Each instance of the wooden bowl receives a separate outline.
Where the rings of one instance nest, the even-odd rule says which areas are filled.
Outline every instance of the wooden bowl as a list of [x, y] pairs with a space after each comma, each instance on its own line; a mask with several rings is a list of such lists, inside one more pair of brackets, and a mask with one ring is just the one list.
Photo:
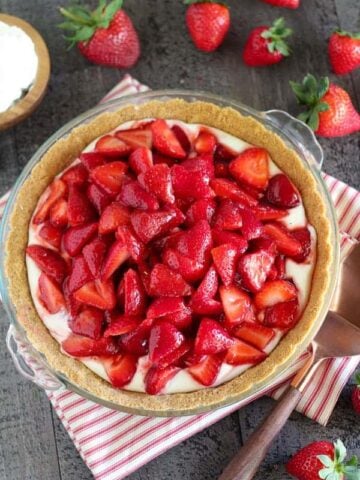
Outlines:
[[17, 17], [0, 13], [0, 21], [20, 28], [32, 39], [38, 59], [38, 70], [33, 84], [27, 93], [10, 108], [0, 114], [0, 131], [10, 128], [28, 117], [36, 108], [40, 103], [45, 93], [50, 75], [50, 56], [46, 45], [43, 39], [38, 32], [27, 22]]

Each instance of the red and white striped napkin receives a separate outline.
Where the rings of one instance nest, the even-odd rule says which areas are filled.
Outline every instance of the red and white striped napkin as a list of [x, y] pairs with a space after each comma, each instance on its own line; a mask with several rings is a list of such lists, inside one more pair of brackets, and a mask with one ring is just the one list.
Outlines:
[[[189, 437], [218, 421], [239, 408], [265, 394], [277, 398], [307, 357], [304, 353], [284, 374], [276, 385], [255, 395], [245, 401], [204, 414], [175, 418], [154, 418], [132, 415], [112, 410], [91, 402], [64, 388], [51, 392], [47, 392], [49, 399], [83, 459], [92, 472], [96, 480], [120, 480], [157, 456]], [[326, 361], [317, 371], [311, 383], [305, 391], [297, 410], [325, 426], [341, 392], [359, 362], [358, 358], [345, 357]], [[350, 248], [360, 240], [360, 193], [338, 180], [324, 173], [324, 177], [336, 208], [341, 234], [341, 247], [343, 258], [349, 252]], [[127, 74], [121, 82], [105, 96], [102, 102], [125, 95], [148, 90], [145, 86]], [[34, 363], [23, 346], [18, 345], [24, 357], [30, 364]], [[0, 201], [0, 218], [8, 196], [7, 193]]]

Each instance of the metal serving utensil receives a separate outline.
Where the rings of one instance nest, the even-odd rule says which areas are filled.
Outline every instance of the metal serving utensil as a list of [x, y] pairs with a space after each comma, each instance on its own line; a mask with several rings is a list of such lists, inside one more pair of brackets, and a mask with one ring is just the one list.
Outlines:
[[299, 402], [305, 387], [311, 380], [314, 373], [323, 360], [335, 357], [352, 356], [360, 356], [360, 304], [359, 297], [360, 275], [360, 244], [354, 247], [340, 268], [340, 275], [337, 289], [329, 312], [323, 324], [311, 344], [311, 354], [304, 367], [300, 370], [268, 416], [258, 428], [252, 433], [243, 446], [221, 474], [218, 480], [250, 480], [254, 477], [270, 446]]

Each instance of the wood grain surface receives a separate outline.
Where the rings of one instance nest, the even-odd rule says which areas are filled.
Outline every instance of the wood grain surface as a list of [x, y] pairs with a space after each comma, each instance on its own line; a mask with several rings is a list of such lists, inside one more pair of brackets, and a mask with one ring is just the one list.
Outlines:
[[[180, 0], [126, 0], [126, 9], [138, 30], [142, 44], [142, 56], [138, 64], [129, 73], [153, 88], [177, 87], [204, 90], [233, 97], [258, 109], [282, 108], [296, 115], [299, 110], [288, 84], [289, 80], [301, 79], [306, 73], [330, 74], [326, 51], [328, 38], [333, 29], [360, 30], [360, 0], [302, 0], [302, 7], [296, 11], [274, 8], [257, 0], [227, 0], [231, 8], [232, 26], [227, 39], [216, 53], [209, 55], [196, 51], [187, 35], [183, 19], [185, 8]], [[125, 71], [90, 65], [75, 49], [68, 52], [61, 33], [55, 26], [61, 21], [57, 7], [67, 2], [58, 0], [0, 0], [0, 12], [19, 16], [33, 25], [47, 42], [52, 62], [52, 73], [47, 94], [37, 111], [21, 124], [9, 131], [0, 133], [0, 194], [5, 193], [37, 148], [55, 131], [66, 122], [95, 104], [123, 75]], [[0, 306], [0, 480], [88, 480], [92, 477], [52, 409], [45, 394], [18, 374], [5, 348], [4, 340], [8, 322], [4, 311]], [[271, 407], [273, 400], [262, 398], [162, 455], [130, 476], [130, 480], [211, 480], [216, 478], [249, 434]], [[341, 437], [354, 453], [360, 454], [359, 418], [352, 412], [350, 399], [351, 381], [344, 390], [328, 426], [324, 428], [295, 412], [267, 456], [255, 480], [288, 480], [283, 463], [301, 446], [315, 439], [334, 439]], [[269, 23], [282, 14], [294, 31], [292, 43], [295, 54], [279, 65], [261, 69], [249, 69], [241, 62], [241, 49], [251, 27]], [[360, 190], [359, 134], [342, 138], [320, 140], [325, 152], [324, 170]], [[348, 90], [356, 106], [360, 110], [360, 70], [350, 75], [331, 78]]]

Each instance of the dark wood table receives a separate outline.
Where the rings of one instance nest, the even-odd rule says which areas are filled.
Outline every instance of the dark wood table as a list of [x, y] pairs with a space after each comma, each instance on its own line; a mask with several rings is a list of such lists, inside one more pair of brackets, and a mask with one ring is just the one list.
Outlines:
[[[360, 30], [360, 0], [302, 0], [303, 6], [295, 11], [274, 8], [256, 0], [231, 0], [232, 28], [225, 43], [215, 54], [207, 55], [195, 50], [187, 35], [184, 23], [185, 8], [180, 0], [127, 0], [126, 8], [139, 32], [142, 43], [142, 58], [130, 73], [153, 88], [181, 88], [205, 90], [238, 99], [258, 109], [281, 108], [297, 114], [298, 108], [289, 87], [289, 80], [301, 79], [307, 73], [330, 74], [326, 50], [328, 36], [337, 27], [352, 31]], [[19, 16], [33, 24], [42, 34], [49, 48], [52, 61], [52, 75], [47, 95], [37, 112], [21, 125], [0, 135], [0, 194], [5, 193], [37, 148], [55, 131], [70, 119], [91, 107], [123, 76], [124, 71], [104, 68], [89, 64], [76, 50], [68, 52], [57, 25], [60, 21], [58, 6], [66, 2], [58, 0], [0, 0], [1, 12]], [[5, 314], [0, 306], [0, 379], [0, 480], [86, 480], [92, 477], [53, 410], [44, 392], [22, 378], [17, 372], [5, 347], [4, 338], [9, 324]], [[167, 480], [190, 479], [194, 480], [215, 479], [261, 418], [271, 407], [273, 401], [264, 398], [235, 413], [169, 451], [130, 476], [131, 480], [150, 479]], [[257, 480], [279, 480], [288, 478], [282, 467], [289, 455], [311, 440], [342, 438], [353, 452], [360, 453], [359, 421], [350, 407], [350, 383], [345, 389], [327, 427], [322, 427], [295, 413], [272, 448], [258, 475]], [[294, 55], [279, 65], [263, 69], [247, 69], [241, 61], [241, 49], [251, 27], [269, 23], [282, 14], [294, 31], [293, 45]], [[360, 189], [359, 134], [343, 138], [321, 141], [326, 157], [324, 167], [325, 171]], [[351, 94], [356, 106], [360, 110], [360, 71], [335, 80]]]

